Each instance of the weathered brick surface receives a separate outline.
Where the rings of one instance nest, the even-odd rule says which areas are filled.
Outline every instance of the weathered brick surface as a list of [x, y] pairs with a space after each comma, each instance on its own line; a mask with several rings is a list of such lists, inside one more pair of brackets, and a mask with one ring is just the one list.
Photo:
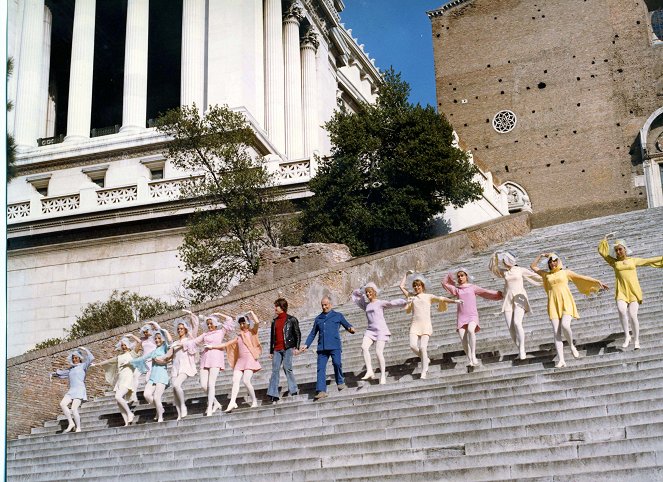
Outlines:
[[[319, 313], [319, 299], [327, 293], [338, 303], [346, 301], [353, 289], [372, 279], [380, 286], [390, 286], [398, 283], [404, 272], [409, 269], [428, 270], [442, 267], [493, 245], [528, 233], [531, 228], [529, 215], [524, 212], [475, 226], [449, 235], [342, 262], [332, 262], [316, 270], [265, 283], [253, 289], [231, 294], [225, 298], [194, 307], [194, 311], [208, 313], [221, 310], [233, 316], [252, 308], [262, 320], [273, 316], [273, 301], [281, 295], [288, 299], [291, 313], [301, 318]], [[123, 333], [138, 330], [143, 323], [139, 323], [90, 336], [83, 339], [8, 359], [7, 380], [7, 436], [11, 439], [29, 432], [30, 428], [42, 425], [44, 421], [56, 418], [60, 412], [58, 404], [67, 389], [67, 382], [62, 380], [49, 381], [48, 374], [56, 368], [66, 367], [66, 356], [69, 351], [81, 345], [90, 349], [99, 361], [114, 356], [113, 346]], [[100, 395], [108, 389], [100, 369], [94, 368], [89, 371], [87, 382], [88, 396]], [[172, 330], [170, 321], [184, 313], [172, 312], [154, 319], [165, 328]]]
[[[517, 182], [528, 191], [533, 205], [535, 225], [551, 224], [647, 207], [645, 187], [634, 187], [634, 176], [642, 173], [639, 145], [634, 143], [644, 122], [663, 102], [663, 47], [651, 45], [646, 4], [640, 0], [470, 0], [431, 20], [436, 74], [438, 109], [446, 114], [468, 149], [501, 180]], [[493, 116], [502, 109], [512, 110], [519, 118], [515, 130], [500, 135], [492, 127]]]

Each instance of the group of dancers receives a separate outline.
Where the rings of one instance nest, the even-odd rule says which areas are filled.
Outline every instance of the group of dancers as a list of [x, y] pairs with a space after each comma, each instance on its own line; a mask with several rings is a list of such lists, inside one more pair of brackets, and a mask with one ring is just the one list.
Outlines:
[[[78, 409], [87, 398], [85, 379], [88, 370], [95, 365], [104, 368], [106, 379], [114, 388], [116, 401], [126, 426], [135, 421], [130, 405], [136, 398], [140, 375], [145, 373], [144, 399], [156, 408], [156, 422], [163, 422], [162, 396], [166, 388], [172, 385], [178, 421], [187, 416], [183, 382], [199, 373], [200, 384], [207, 396], [206, 416], [210, 416], [221, 408], [215, 393], [217, 376], [225, 367], [225, 358], [233, 369], [231, 396], [226, 412], [235, 410], [241, 382], [245, 386], [252, 400], [251, 408], [258, 405], [251, 377], [262, 368], [258, 360], [263, 351], [257, 334], [261, 323], [253, 310], [233, 318], [224, 313], [213, 313], [202, 318], [207, 330], [199, 335], [199, 317], [185, 309], [188, 317], [174, 320], [175, 339], [155, 322], [149, 322], [141, 328], [142, 338], [128, 333], [115, 344], [120, 355], [95, 364], [93, 353], [82, 347], [68, 354], [70, 369], [58, 370], [50, 375], [69, 380], [69, 388], [60, 405], [69, 423], [64, 432], [81, 431]], [[421, 379], [427, 378], [430, 361], [427, 348], [432, 333], [431, 306], [436, 303], [440, 312], [446, 311], [448, 304], [457, 304], [456, 330], [470, 366], [480, 365], [476, 355], [476, 334], [481, 330], [476, 297], [502, 302], [501, 308], [510, 335], [518, 350], [518, 358], [526, 359], [524, 318], [531, 310], [524, 282], [543, 287], [547, 295], [547, 305], [557, 357], [556, 369], [565, 367], [563, 335], [575, 359], [580, 355], [573, 342], [571, 319], [579, 317], [574, 299], [569, 287], [570, 280], [584, 296], [609, 288], [602, 281], [576, 273], [564, 267], [562, 259], [553, 252], [541, 253], [531, 264], [529, 269], [519, 266], [515, 254], [506, 251], [494, 253], [487, 266], [494, 276], [505, 281], [502, 290], [491, 290], [475, 285], [471, 274], [464, 266], [447, 274], [441, 285], [451, 297], [433, 295], [425, 291], [431, 285], [423, 274], [408, 270], [399, 284], [404, 298], [385, 300], [378, 299], [380, 290], [372, 281], [352, 292], [352, 301], [366, 313], [367, 326], [361, 346], [366, 369], [363, 380], [376, 378], [369, 349], [374, 345], [380, 371], [379, 384], [386, 384], [385, 347], [391, 336], [384, 315], [384, 309], [404, 307], [411, 316], [409, 339], [411, 349], [422, 362]], [[299, 392], [292, 366], [293, 356], [305, 352], [317, 336], [318, 365], [317, 370], [316, 399], [326, 397], [326, 364], [331, 356], [338, 390], [345, 389], [341, 360], [340, 328], [356, 332], [343, 315], [333, 310], [330, 296], [321, 299], [322, 312], [316, 318], [307, 340], [300, 350], [301, 336], [297, 318], [287, 313], [289, 303], [281, 297], [275, 301], [270, 336], [270, 353], [272, 372], [267, 394], [273, 402], [280, 398], [280, 369], [284, 371], [291, 397]], [[632, 330], [635, 349], [640, 349], [638, 308], [642, 301], [642, 292], [635, 268], [643, 266], [663, 268], [663, 256], [648, 258], [631, 257], [631, 251], [624, 240], [616, 240], [610, 248], [611, 233], [598, 243], [598, 253], [614, 269], [616, 306], [625, 337], [623, 348], [630, 346]], [[547, 258], [547, 270], [539, 267], [542, 258]], [[196, 356], [200, 350], [199, 369], [196, 368]]]

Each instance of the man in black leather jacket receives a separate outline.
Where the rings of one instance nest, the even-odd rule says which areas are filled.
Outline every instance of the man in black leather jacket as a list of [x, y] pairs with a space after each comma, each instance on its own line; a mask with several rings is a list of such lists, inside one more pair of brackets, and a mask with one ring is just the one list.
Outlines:
[[287, 314], [288, 302], [283, 298], [279, 298], [274, 302], [275, 310], [275, 316], [271, 325], [270, 348], [270, 357], [272, 360], [272, 373], [267, 394], [274, 401], [278, 400], [280, 396], [280, 391], [279, 382], [280, 376], [279, 371], [282, 364], [287, 381], [290, 396], [298, 394], [298, 389], [292, 368], [292, 360], [294, 355], [298, 352], [301, 340], [301, 336], [298, 319], [293, 316]]

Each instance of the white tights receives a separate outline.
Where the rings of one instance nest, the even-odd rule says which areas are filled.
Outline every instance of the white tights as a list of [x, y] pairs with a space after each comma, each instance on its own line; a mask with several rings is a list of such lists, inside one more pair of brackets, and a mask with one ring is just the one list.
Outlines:
[[220, 369], [217, 367], [211, 367], [209, 368], [202, 368], [200, 371], [200, 380], [201, 386], [206, 393], [207, 394], [208, 402], [206, 414], [210, 415], [220, 407], [220, 405], [215, 396], [215, 392], [216, 380]]
[[627, 304], [624, 300], [617, 300], [617, 307], [621, 324], [626, 338], [624, 345], [624, 347], [627, 347], [630, 341], [629, 326], [629, 317], [633, 332], [633, 337], [636, 343], [639, 343], [639, 326], [638, 315], [639, 303], [636, 301]]
[[422, 374], [424, 374], [428, 371], [430, 360], [427, 354], [427, 348], [430, 336], [428, 335], [422, 335], [410, 334], [409, 337], [411, 350], [422, 360]]
[[520, 359], [525, 359], [526, 355], [525, 346], [525, 334], [523, 326], [523, 322], [525, 311], [522, 307], [516, 305], [514, 311], [504, 311], [504, 316], [511, 338], [519, 349], [519, 355]]
[[[83, 400], [79, 399], [72, 399], [69, 395], [65, 395], [61, 401], [60, 406], [64, 414], [68, 421], [68, 426], [65, 432], [68, 432], [75, 428], [77, 433], [81, 430], [80, 421], [80, 416], [78, 410]], [[71, 409], [70, 411], [69, 404], [71, 404]]]
[[165, 389], [165, 385], [161, 383], [153, 384], [155, 383], [148, 383], [145, 388], [143, 393], [146, 401], [151, 404], [152, 402], [155, 406], [157, 417], [157, 421], [162, 423], [164, 411], [162, 403], [162, 396]]
[[185, 400], [184, 392], [182, 386], [183, 382], [189, 377], [186, 373], [179, 373], [176, 377], [172, 379], [173, 393], [174, 397], [175, 405], [178, 415], [178, 420], [179, 420], [187, 416], [188, 412], [186, 407]]
[[229, 404], [232, 405], [236, 404], [236, 399], [239, 392], [240, 381], [243, 383], [250, 395], [252, 400], [252, 405], [256, 406], [257, 402], [254, 389], [251, 383], [251, 379], [253, 375], [253, 370], [233, 370], [233, 382], [231, 394], [231, 398]]
[[127, 388], [119, 388], [115, 393], [115, 399], [118, 405], [121, 414], [125, 423], [125, 426], [133, 421], [133, 415], [127, 402], [125, 398], [127, 394], [130, 390]]
[[553, 330], [555, 347], [557, 352], [558, 360], [558, 365], [563, 366], [565, 365], [563, 345], [562, 334], [563, 333], [575, 357], [577, 352], [573, 343], [573, 335], [571, 327], [571, 323], [572, 315], [564, 314], [561, 320], [561, 324], [559, 319], [551, 319], [551, 322]]
[[[369, 350], [374, 342], [371, 338], [364, 336], [362, 343], [362, 350], [364, 361], [366, 366], [367, 374], [374, 374], [373, 370], [370, 352]], [[378, 360], [381, 373], [381, 382], [386, 382], [386, 366], [384, 356], [384, 349], [387, 341], [376, 341], [376, 353]]]
[[468, 324], [466, 330], [464, 327], [458, 329], [458, 333], [463, 346], [463, 348], [468, 358], [469, 362], [471, 366], [475, 366], [479, 363], [476, 357], [476, 336], [475, 332], [477, 325], [477, 323], [473, 321]]

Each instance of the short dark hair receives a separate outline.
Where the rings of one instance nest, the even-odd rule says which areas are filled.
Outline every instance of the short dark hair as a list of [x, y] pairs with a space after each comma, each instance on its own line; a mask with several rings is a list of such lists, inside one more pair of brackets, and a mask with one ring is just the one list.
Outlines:
[[288, 303], [286, 299], [284, 298], [278, 298], [274, 303], [275, 308], [276, 306], [280, 307], [283, 312], [287, 312], [288, 308]]
[[238, 324], [247, 323], [248, 323], [248, 321], [245, 316], [242, 316], [237, 319]]

